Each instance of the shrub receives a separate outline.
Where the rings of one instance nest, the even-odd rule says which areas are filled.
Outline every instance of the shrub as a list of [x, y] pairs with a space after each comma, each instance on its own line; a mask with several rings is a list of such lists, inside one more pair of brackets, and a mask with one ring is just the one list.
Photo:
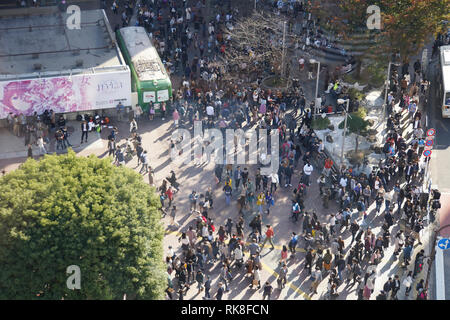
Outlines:
[[356, 111], [351, 114], [354, 114], [358, 116], [363, 119], [365, 119], [367, 115], [367, 109], [363, 107], [359, 107], [357, 111]]
[[[352, 133], [364, 133], [369, 125], [368, 121], [364, 120], [358, 113], [359, 112], [354, 112], [349, 115], [349, 116], [347, 120], [347, 130], [351, 132]], [[338, 127], [343, 130], [345, 120], [340, 123]]]
[[317, 116], [317, 118], [312, 120], [312, 124], [311, 125], [314, 130], [323, 130], [325, 129], [330, 125], [330, 121], [328, 117], [325, 117]]
[[348, 92], [349, 95], [352, 100], [355, 100], [360, 101], [364, 99], [365, 98], [365, 94], [364, 93], [360, 91], [355, 88], [350, 88]]

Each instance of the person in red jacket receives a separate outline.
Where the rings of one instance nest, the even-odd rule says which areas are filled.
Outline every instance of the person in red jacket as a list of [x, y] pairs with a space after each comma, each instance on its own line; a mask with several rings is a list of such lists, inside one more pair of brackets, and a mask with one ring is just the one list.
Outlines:
[[173, 191], [171, 186], [170, 186], [165, 193], [165, 194], [169, 200], [169, 207], [168, 205], [169, 209], [171, 205], [173, 200]]
[[272, 246], [272, 251], [275, 248], [273, 243], [274, 231], [271, 225], [266, 225], [267, 229], [268, 228], [266, 232], [266, 236], [262, 245], [262, 247], [263, 249], [265, 244], [268, 240]]
[[331, 159], [332, 158], [327, 157], [325, 161], [323, 173], [327, 176], [329, 176], [329, 175], [331, 171], [331, 169], [334, 163]]

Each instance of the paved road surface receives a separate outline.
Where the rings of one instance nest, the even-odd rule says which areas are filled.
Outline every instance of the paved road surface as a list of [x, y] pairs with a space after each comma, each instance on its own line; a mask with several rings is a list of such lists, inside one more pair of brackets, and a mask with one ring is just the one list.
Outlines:
[[[449, 164], [450, 154], [450, 119], [443, 119], [441, 113], [441, 104], [438, 100], [435, 92], [437, 76], [439, 72], [437, 56], [429, 65], [432, 84], [431, 82], [430, 98], [427, 111], [429, 122], [428, 127], [436, 129], [436, 136], [431, 158], [431, 171], [432, 185], [440, 190], [441, 194], [441, 202], [442, 206], [439, 212], [440, 226], [450, 224], [450, 168]], [[433, 265], [433, 270], [431, 279], [432, 283], [432, 290], [431, 294], [434, 298], [436, 288], [435, 281], [444, 282], [446, 299], [450, 299], [450, 251], [446, 250], [443, 257], [444, 273], [437, 275], [435, 265]], [[450, 227], [441, 231], [441, 236], [450, 237]], [[435, 263], [440, 261], [435, 260]]]

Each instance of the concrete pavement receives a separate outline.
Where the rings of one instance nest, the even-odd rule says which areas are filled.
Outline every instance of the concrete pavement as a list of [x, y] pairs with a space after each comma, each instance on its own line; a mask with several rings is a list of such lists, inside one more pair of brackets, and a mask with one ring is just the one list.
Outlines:
[[[192, 190], [203, 193], [209, 185], [213, 188], [215, 203], [209, 214], [214, 220], [216, 227], [223, 225], [229, 216], [234, 219], [238, 216], [235, 199], [230, 206], [226, 206], [224, 196], [221, 187], [215, 188], [213, 168], [214, 164], [176, 166], [171, 161], [169, 155], [169, 141], [172, 130], [172, 121], [162, 121], [158, 119], [151, 122], [147, 121], [139, 123], [139, 131], [142, 135], [144, 148], [149, 151], [149, 163], [155, 171], [155, 182], [158, 187], [162, 179], [168, 176], [171, 170], [175, 171], [181, 187], [180, 191], [175, 195], [175, 204], [178, 209], [177, 221], [180, 225], [179, 229], [174, 232], [168, 227], [170, 218], [165, 216], [162, 220], [168, 231], [164, 240], [164, 247], [166, 251], [171, 244], [177, 250], [180, 246], [178, 242], [179, 232], [185, 231], [195, 218], [189, 212], [189, 202], [188, 197]], [[295, 225], [289, 218], [291, 211], [291, 204], [290, 199], [292, 188], [279, 188], [275, 196], [275, 204], [269, 216], [263, 214], [263, 224], [269, 223], [274, 226], [275, 234], [275, 250], [270, 250], [269, 244], [263, 250], [261, 282], [269, 281], [276, 288], [276, 277], [279, 270], [278, 263], [282, 246], [287, 245], [291, 232], [301, 233], [301, 220]], [[288, 262], [288, 284], [281, 292], [275, 289], [272, 299], [321, 299], [326, 291], [327, 278], [320, 283], [318, 290], [319, 294], [311, 296], [309, 291], [310, 283], [309, 277], [304, 269], [304, 258], [303, 241], [300, 241], [296, 257]], [[80, 135], [78, 122], [68, 124], [75, 129], [70, 139], [77, 154], [85, 156], [91, 154], [101, 157], [106, 156], [106, 139], [111, 129], [104, 129], [99, 139], [95, 134], [89, 136], [88, 144], [78, 147]], [[243, 270], [238, 272], [233, 269], [234, 278], [231, 284], [232, 291], [224, 295], [224, 299], [262, 299], [262, 290], [248, 289], [251, 280], [245, 277]], [[321, 222], [326, 222], [330, 213], [337, 211], [337, 204], [330, 201], [330, 209], [324, 209], [320, 199], [316, 180], [318, 176], [317, 169], [313, 171], [312, 184], [308, 191], [305, 203], [307, 211], [315, 210]], [[377, 265], [378, 275], [376, 286], [377, 290], [383, 285], [388, 276], [395, 274], [405, 275], [404, 270], [399, 267], [396, 261], [386, 260]], [[19, 139], [14, 137], [7, 131], [0, 132], [4, 152], [18, 148]], [[26, 158], [0, 159], [0, 169], [4, 168], [9, 171], [18, 166]], [[342, 285], [339, 290], [340, 294], [339, 299], [356, 299], [356, 287], [347, 289]], [[129, 128], [128, 123], [112, 123], [119, 128], [119, 144], [123, 143], [123, 139], [129, 136]], [[212, 275], [213, 283], [211, 293], [215, 293], [219, 267], [219, 263], [208, 266], [208, 274]], [[381, 225], [382, 217], [376, 216], [373, 205], [369, 210], [374, 226]], [[196, 295], [197, 290], [193, 287], [188, 292], [186, 299], [201, 299], [201, 295]], [[349, 231], [345, 231], [341, 234], [348, 248], [351, 236]], [[292, 181], [294, 186], [298, 183], [301, 160]], [[246, 216], [245, 235], [249, 233], [248, 222], [251, 218], [249, 212]], [[136, 168], [137, 159], [135, 158], [125, 165], [131, 168]], [[386, 250], [386, 257], [390, 257], [393, 249], [393, 244]], [[375, 234], [380, 231], [380, 227], [374, 227]], [[249, 171], [253, 172], [255, 168], [251, 167]], [[379, 291], [375, 290], [374, 297]], [[148, 181], [146, 175], [143, 180]]]

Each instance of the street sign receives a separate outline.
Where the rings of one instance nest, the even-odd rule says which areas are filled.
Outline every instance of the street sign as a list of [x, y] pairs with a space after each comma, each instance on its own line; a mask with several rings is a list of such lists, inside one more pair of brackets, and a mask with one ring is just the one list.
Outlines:
[[425, 146], [424, 149], [424, 151], [428, 150], [432, 150], [434, 148], [431, 146]]
[[427, 134], [428, 137], [434, 136], [436, 132], [436, 130], [432, 128], [428, 130], [426, 134]]
[[425, 142], [425, 146], [428, 147], [434, 146], [433, 145], [434, 141], [431, 139], [427, 139]]
[[450, 239], [446, 238], [441, 239], [438, 243], [438, 247], [443, 250], [450, 249]]
[[423, 152], [423, 156], [426, 157], [427, 157], [431, 156], [432, 151], [430, 150], [426, 150]]

